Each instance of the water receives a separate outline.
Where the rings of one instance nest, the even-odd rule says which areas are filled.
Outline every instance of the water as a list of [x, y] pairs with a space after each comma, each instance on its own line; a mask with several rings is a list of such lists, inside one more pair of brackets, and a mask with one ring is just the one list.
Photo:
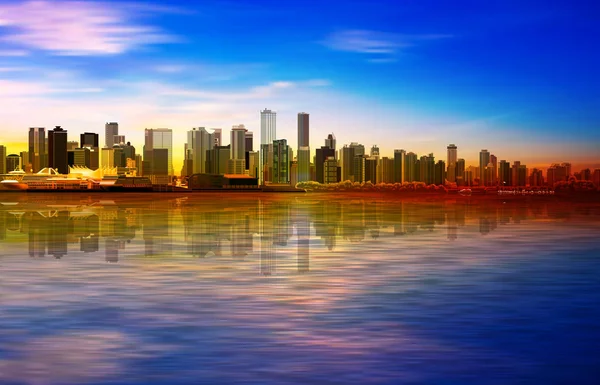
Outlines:
[[167, 194], [128, 195], [0, 194], [0, 384], [12, 384], [542, 384], [597, 384], [600, 377], [600, 203], [562, 203], [551, 198], [478, 201], [464, 196], [448, 200], [393, 200], [371, 196], [202, 194], [186, 197]]

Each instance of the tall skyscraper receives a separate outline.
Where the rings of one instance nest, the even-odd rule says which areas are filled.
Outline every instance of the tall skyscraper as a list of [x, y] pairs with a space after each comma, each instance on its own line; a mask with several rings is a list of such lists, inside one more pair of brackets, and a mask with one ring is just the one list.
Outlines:
[[299, 147], [297, 155], [297, 182], [310, 181], [310, 149], [307, 145], [306, 147]]
[[67, 154], [67, 131], [60, 126], [57, 126], [48, 132], [48, 159], [49, 167], [55, 169], [61, 174], [68, 174], [69, 170]]
[[341, 181], [354, 181], [354, 165], [355, 149], [354, 147], [344, 146], [341, 150]]
[[298, 113], [298, 119], [297, 117], [298, 125], [298, 148], [303, 147], [310, 147], [309, 140], [309, 114], [304, 112], [300, 112], [302, 113]]
[[285, 139], [273, 141], [273, 178], [271, 182], [281, 184], [290, 184], [289, 171], [290, 167], [289, 156], [289, 147]]
[[241, 160], [245, 160], [245, 135], [247, 131], [244, 125], [240, 124], [241, 125], [233, 125], [231, 132], [231, 159]]
[[224, 146], [222, 139], [222, 129], [220, 128], [214, 128], [213, 131], [214, 141], [214, 145], [217, 146]]
[[273, 141], [276, 140], [276, 112], [266, 109], [261, 112], [261, 144], [273, 144]]
[[[167, 160], [167, 169], [168, 175], [174, 175], [174, 171], [172, 161], [173, 150], [172, 149], [172, 129], [160, 128], [158, 129], [145, 129], [144, 162], [149, 162], [148, 165], [150, 174], [143, 173], [146, 175], [152, 175], [153, 171], [160, 169], [161, 174], [156, 175], [163, 175], [163, 167], [162, 162], [165, 157]], [[156, 159], [161, 161], [161, 165], [153, 165], [155, 154], [158, 158]], [[160, 151], [153, 151], [156, 150], [166, 150], [166, 152]]]
[[112, 148], [115, 143], [114, 142], [114, 137], [119, 134], [119, 130], [118, 123], [116, 122], [107, 122], [105, 125], [105, 148]]
[[36, 173], [47, 166], [46, 137], [45, 134], [45, 128], [41, 127], [31, 127], [29, 130], [29, 152], [29, 161], [31, 164], [33, 173]]
[[86, 132], [80, 135], [80, 148], [87, 148], [90, 150], [89, 157], [89, 164], [87, 165], [90, 169], [95, 170], [99, 168], [100, 164], [99, 137], [99, 135], [95, 133]]
[[336, 138], [334, 134], [332, 132], [331, 135], [330, 133], [325, 141], [325, 146], [330, 148], [334, 150], [336, 150]]
[[512, 184], [512, 176], [510, 163], [505, 160], [501, 160], [499, 163], [499, 186], [504, 187], [511, 186]]
[[335, 158], [335, 150], [331, 148], [324, 146], [316, 150], [315, 164], [316, 174], [316, 181], [322, 184], [325, 183], [325, 161], [329, 158]]
[[393, 182], [398, 183], [404, 183], [404, 168], [406, 152], [402, 149], [394, 149], [393, 170]]
[[6, 157], [6, 172], [9, 173], [9, 172], [21, 169], [21, 158], [19, 155], [15, 154], [11, 154]]
[[409, 182], [414, 182], [419, 180], [417, 173], [417, 156], [414, 152], [410, 152], [405, 155], [404, 174], [404, 181]]
[[457, 172], [456, 174], [457, 152], [457, 145], [451, 144], [447, 146], [447, 177], [448, 181], [453, 183], [456, 182]]
[[188, 174], [202, 173], [206, 173], [207, 151], [212, 150], [215, 142], [214, 133], [209, 133], [203, 126], [198, 128], [194, 128], [187, 133], [187, 150], [186, 159], [191, 161], [192, 169], [187, 171]]
[[245, 169], [249, 171], [250, 165], [250, 153], [254, 151], [253, 148], [253, 132], [249, 131], [246, 131], [245, 136]]
[[490, 162], [490, 153], [487, 149], [483, 149], [480, 151], [479, 158], [479, 174], [478, 176], [480, 180], [480, 185], [484, 185], [485, 177], [485, 170], [488, 165]]

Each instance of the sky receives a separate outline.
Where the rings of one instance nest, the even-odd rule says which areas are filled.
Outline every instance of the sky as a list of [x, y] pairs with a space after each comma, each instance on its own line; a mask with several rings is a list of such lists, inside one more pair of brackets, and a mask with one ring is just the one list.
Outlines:
[[179, 170], [187, 131], [194, 127], [223, 128], [225, 144], [232, 125], [243, 124], [260, 140], [260, 110], [267, 108], [277, 111], [277, 138], [285, 138], [295, 150], [297, 141], [297, 112], [310, 113], [310, 143], [313, 150], [321, 146], [329, 133], [335, 133], [338, 147], [353, 142], [379, 146], [384, 157], [399, 148], [445, 160], [447, 144], [457, 144], [459, 157], [476, 164], [480, 149], [487, 149], [499, 159], [519, 160], [531, 167], [566, 161], [581, 167], [600, 167], [600, 50], [596, 49], [600, 36], [600, 7], [592, 1], [407, 1], [318, 1], [230, 0], [133, 2], [113, 1], [0, 1], [0, 144], [7, 145], [9, 153], [26, 150], [28, 126], [54, 127], [59, 124], [68, 130], [70, 140], [78, 140], [80, 132], [99, 132], [103, 143], [104, 122], [119, 121], [120, 131], [141, 153], [144, 128], [171, 128], [174, 133], [174, 166]]

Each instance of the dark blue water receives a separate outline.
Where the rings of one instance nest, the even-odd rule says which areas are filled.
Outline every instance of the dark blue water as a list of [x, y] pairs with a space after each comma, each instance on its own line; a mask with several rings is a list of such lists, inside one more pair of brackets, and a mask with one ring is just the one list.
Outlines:
[[598, 384], [600, 370], [600, 204], [539, 200], [479, 201], [468, 198], [440, 201], [399, 201], [370, 197], [209, 195], [186, 197], [166, 195], [59, 195], [0, 196], [0, 384], [446, 384]]

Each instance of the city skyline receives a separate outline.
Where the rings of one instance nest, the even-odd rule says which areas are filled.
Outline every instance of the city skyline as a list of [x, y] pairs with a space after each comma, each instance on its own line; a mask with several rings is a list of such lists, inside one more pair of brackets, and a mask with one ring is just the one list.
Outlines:
[[[3, 106], [2, 122], [3, 144], [17, 152], [26, 150], [27, 143], [18, 133], [29, 126], [62, 126], [75, 135], [89, 131], [101, 133], [103, 122], [117, 122], [132, 143], [143, 143], [143, 129], [162, 126], [173, 130], [175, 149], [183, 148], [187, 130], [198, 126], [226, 128], [243, 122], [249, 131], [260, 133], [257, 113], [267, 106], [278, 112], [276, 139], [285, 138], [292, 149], [297, 149], [296, 114], [303, 110], [311, 114], [310, 149], [320, 148], [327, 133], [335, 133], [340, 144], [352, 141], [379, 145], [382, 153], [391, 154], [397, 147], [420, 154], [433, 153], [440, 157], [448, 143], [458, 142], [469, 164], [478, 160], [478, 151], [485, 147], [507, 159], [517, 159], [533, 167], [543, 167], [555, 161], [568, 161], [578, 168], [600, 168], [597, 158], [600, 118], [595, 103], [599, 81], [594, 66], [599, 56], [589, 45], [589, 29], [596, 30], [586, 9], [566, 2], [553, 2], [552, 7], [512, 2], [491, 5], [468, 3], [469, 18], [454, 7], [424, 2], [409, 5], [383, 1], [375, 8], [372, 2], [358, 1], [345, 5], [346, 13], [311, 1], [295, 4], [276, 4], [265, 0], [254, 3], [238, 2], [232, 10], [217, 2], [191, 6], [175, 0], [160, 4], [133, 2], [6, 1], [0, 7], [0, 101]], [[302, 8], [308, 29], [292, 32], [286, 27]], [[174, 169], [182, 168], [183, 151], [174, 151]], [[199, 22], [207, 27], [202, 32], [189, 27]], [[82, 31], [75, 38], [72, 30]]]

